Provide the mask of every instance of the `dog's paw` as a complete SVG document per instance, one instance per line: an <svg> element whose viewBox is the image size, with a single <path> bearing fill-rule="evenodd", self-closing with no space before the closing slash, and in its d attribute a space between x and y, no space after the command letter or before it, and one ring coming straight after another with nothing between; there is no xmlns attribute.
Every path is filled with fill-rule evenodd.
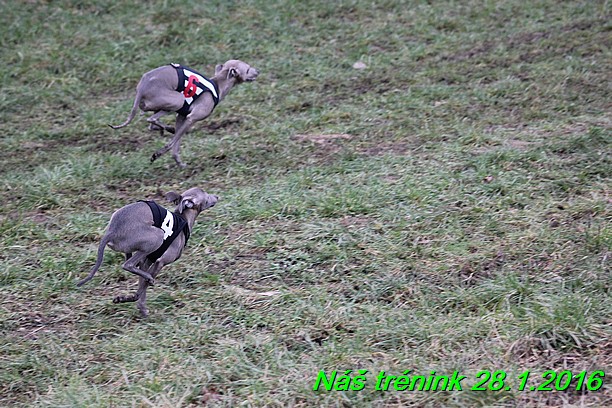
<svg viewBox="0 0 612 408"><path fill-rule="evenodd" d="M118 303L134 302L138 300L138 296L136 295L133 295L129 296L117 296L113 299L113 303L117 304Z"/></svg>

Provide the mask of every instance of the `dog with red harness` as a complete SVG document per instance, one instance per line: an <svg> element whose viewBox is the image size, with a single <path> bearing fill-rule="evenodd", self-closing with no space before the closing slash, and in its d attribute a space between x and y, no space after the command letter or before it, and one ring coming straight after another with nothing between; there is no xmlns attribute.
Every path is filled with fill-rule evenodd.
<svg viewBox="0 0 612 408"><path fill-rule="evenodd" d="M147 119L151 130L167 131L174 134L172 140L152 155L151 162L155 160L172 149L173 158L180 167L187 166L180 160L180 140L192 127L195 123L208 117L217 105L230 91L237 84L254 81L260 72L243 61L237 60L229 60L223 64L217 65L215 69L215 74L212 78L208 78L189 68L176 64L166 65L155 69L144 74L137 85L136 95L132 109L126 121L119 125L110 125L114 130L127 126L134 118L138 110L155 112ZM164 124L159 118L170 113L176 113L176 121L174 127Z"/></svg>

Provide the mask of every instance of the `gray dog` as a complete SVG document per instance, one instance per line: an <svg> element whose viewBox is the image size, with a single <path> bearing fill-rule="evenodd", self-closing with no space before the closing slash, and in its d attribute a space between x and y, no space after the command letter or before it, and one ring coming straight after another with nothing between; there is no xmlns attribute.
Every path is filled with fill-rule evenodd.
<svg viewBox="0 0 612 408"><path fill-rule="evenodd" d="M87 277L78 282L77 286L81 286L91 280L102 264L105 247L108 246L115 251L125 253L126 259L122 268L139 276L139 288L133 296L118 296L114 298L113 303L133 302L138 301L137 306L143 316L149 315L146 305L146 289L149 284L153 285L155 277L163 267L179 259L186 244L195 221L200 212L215 205L219 198L209 194L198 188L191 188L180 195L174 192L167 193L165 198L177 204L175 212L171 212L151 201L141 201L127 205L114 212L98 248L97 261Z"/></svg>
<svg viewBox="0 0 612 408"><path fill-rule="evenodd" d="M120 125L114 126L109 124L114 130L127 126L134 118L138 110L155 112L147 119L150 130L167 131L174 134L172 140L152 155L151 162L172 149L173 157L178 165L182 167L187 166L180 160L180 140L192 127L195 123L208 117L216 106L230 91L238 83L254 81L259 74L258 70L239 60L230 60L223 64L216 66L214 77L208 79L192 69L176 64L171 64L157 68L144 74L138 84L133 107L126 121ZM173 112L177 112L175 127L166 125L160 121L160 117Z"/></svg>

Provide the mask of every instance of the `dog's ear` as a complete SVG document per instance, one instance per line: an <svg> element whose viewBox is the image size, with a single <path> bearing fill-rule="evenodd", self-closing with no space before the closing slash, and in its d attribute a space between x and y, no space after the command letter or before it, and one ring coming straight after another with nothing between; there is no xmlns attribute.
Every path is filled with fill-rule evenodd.
<svg viewBox="0 0 612 408"><path fill-rule="evenodd" d="M238 77L238 71L233 67L228 70L227 78L233 78Z"/></svg>
<svg viewBox="0 0 612 408"><path fill-rule="evenodd" d="M165 197L167 200L168 201L174 203L176 206L182 198L182 196L173 191L166 193Z"/></svg>
<svg viewBox="0 0 612 408"><path fill-rule="evenodd" d="M194 207L195 206L194 202L191 199L187 198L183 198L178 207L178 211L179 213L183 213L185 210L186 209L190 209Z"/></svg>
<svg viewBox="0 0 612 408"><path fill-rule="evenodd" d="M219 74L222 70L223 69L223 65L222 64L218 64L217 66L216 64L215 71L215 75Z"/></svg>

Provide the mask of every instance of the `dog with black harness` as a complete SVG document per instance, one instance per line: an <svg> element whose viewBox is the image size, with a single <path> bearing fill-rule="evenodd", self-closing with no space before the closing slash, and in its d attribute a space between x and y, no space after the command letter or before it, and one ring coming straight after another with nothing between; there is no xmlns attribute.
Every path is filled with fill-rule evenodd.
<svg viewBox="0 0 612 408"><path fill-rule="evenodd" d="M170 192L166 194L166 198L177 205L173 213L153 201L140 201L125 206L114 212L98 248L97 261L87 277L76 284L82 286L93 278L103 262L104 251L107 245L115 251L125 253L126 259L121 268L139 276L139 286L137 292L130 296L118 296L114 298L113 303L138 302L137 307L143 316L149 315L146 305L146 288L155 283L155 277L164 266L172 263L179 259L188 240L197 216L203 211L214 206L219 200L218 196L209 194L199 188L191 188L180 194Z"/></svg>

